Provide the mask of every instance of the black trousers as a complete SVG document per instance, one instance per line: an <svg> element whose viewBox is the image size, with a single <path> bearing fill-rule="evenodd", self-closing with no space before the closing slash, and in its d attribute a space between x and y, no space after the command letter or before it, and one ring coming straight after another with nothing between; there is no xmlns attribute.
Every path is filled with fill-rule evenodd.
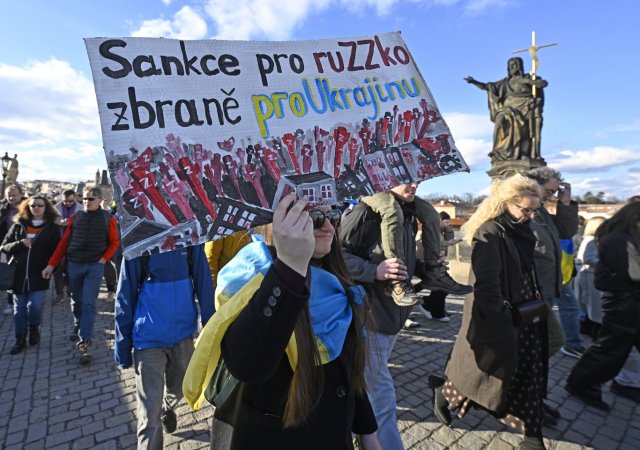
<svg viewBox="0 0 640 450"><path fill-rule="evenodd" d="M614 378L624 365L633 346L640 351L640 302L629 293L611 293L605 292L602 299L603 321L598 338L585 352L572 371L567 381L571 385L579 389L595 387Z"/></svg>

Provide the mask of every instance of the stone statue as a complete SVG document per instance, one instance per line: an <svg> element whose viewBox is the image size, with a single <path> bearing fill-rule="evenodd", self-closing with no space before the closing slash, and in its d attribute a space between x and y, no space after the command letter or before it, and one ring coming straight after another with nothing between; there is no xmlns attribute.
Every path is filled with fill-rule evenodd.
<svg viewBox="0 0 640 450"><path fill-rule="evenodd" d="M7 170L6 177L5 185L8 186L15 184L17 184L17 180L19 173L18 169L19 165L17 157L17 154L15 154L11 161Z"/></svg>
<svg viewBox="0 0 640 450"><path fill-rule="evenodd" d="M508 77L498 81L482 83L470 76L464 79L469 83L488 92L488 100L491 119L495 125L493 136L493 148L490 154L493 169L503 161L524 160L537 160L544 166L540 153L540 133L542 125L542 113L544 102L543 90L548 84L545 80L524 73L522 59L518 57L508 59Z"/></svg>

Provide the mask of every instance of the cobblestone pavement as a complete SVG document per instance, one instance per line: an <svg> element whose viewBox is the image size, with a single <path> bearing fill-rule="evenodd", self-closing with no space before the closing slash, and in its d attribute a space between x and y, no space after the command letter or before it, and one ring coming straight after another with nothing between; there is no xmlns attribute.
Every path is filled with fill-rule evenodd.
<svg viewBox="0 0 640 450"><path fill-rule="evenodd" d="M102 291L99 301L93 352L94 362L88 367L78 366L78 352L68 338L72 327L72 318L68 302L54 307L48 299L44 310L41 343L16 356L11 356L8 351L14 342L12 316L0 316L0 447L7 449L135 449L135 381L132 369L120 371L113 362L113 302L106 299L106 292ZM431 413L431 394L427 384L427 373L441 372L460 324L462 299L452 299L447 306L452 319L449 323L426 319L414 311L412 318L422 323L420 328L401 332L392 360L398 398L399 425L407 449L474 449L509 450L517 447L521 441L520 435L511 431L486 413L471 410L463 420L455 420L452 428L443 427ZM555 429L544 428L548 449L640 449L640 406L610 393L608 387L604 387L604 399L613 405L609 415L588 407L569 397L562 387L566 376L576 359L557 354L551 361L549 402L560 409L563 418ZM208 447L208 425L213 409L208 405L195 413L182 401L178 409L178 430L172 435L165 435L165 449L196 449Z"/></svg>

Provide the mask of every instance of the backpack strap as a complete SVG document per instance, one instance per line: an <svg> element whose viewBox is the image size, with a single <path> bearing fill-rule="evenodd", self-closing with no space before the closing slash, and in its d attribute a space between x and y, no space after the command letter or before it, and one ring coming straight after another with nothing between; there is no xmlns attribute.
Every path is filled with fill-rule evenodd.
<svg viewBox="0 0 640 450"><path fill-rule="evenodd" d="M145 282L152 281L152 275L149 269L149 262L150 254L143 254L141 257L142 272L141 276L140 285L141 285ZM193 270L194 262L193 247L189 246L187 249L187 257L189 273L189 277L192 283L192 287L195 292L195 288L193 285Z"/></svg>

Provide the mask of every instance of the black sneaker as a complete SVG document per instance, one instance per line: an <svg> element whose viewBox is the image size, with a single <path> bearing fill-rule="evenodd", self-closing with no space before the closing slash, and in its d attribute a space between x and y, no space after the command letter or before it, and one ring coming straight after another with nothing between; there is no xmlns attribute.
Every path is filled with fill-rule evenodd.
<svg viewBox="0 0 640 450"><path fill-rule="evenodd" d="M175 432L177 427L177 418L175 412L172 410L167 410L162 412L161 419L163 424L163 428L166 433L171 434Z"/></svg>
<svg viewBox="0 0 640 450"><path fill-rule="evenodd" d="M616 395L629 399L637 403L640 403L640 388L628 386L623 385L614 380L613 380L610 386L610 391Z"/></svg>
<svg viewBox="0 0 640 450"><path fill-rule="evenodd" d="M393 299L396 304L400 306L412 306L418 303L422 300L420 296L414 292L413 287L411 283L407 281L394 281L390 282L389 293Z"/></svg>
<svg viewBox="0 0 640 450"><path fill-rule="evenodd" d="M560 352L568 356L580 359L586 349L583 347L579 348L575 348L563 346L560 350Z"/></svg>
<svg viewBox="0 0 640 450"><path fill-rule="evenodd" d="M93 359L91 353L91 346L89 341L80 341L78 344L80 354L79 361L80 365L87 365L91 363Z"/></svg>
<svg viewBox="0 0 640 450"><path fill-rule="evenodd" d="M10 350L10 354L12 355L16 355L20 353L25 349L26 345L26 337L23 335L16 337L16 341L14 345Z"/></svg>
<svg viewBox="0 0 640 450"><path fill-rule="evenodd" d="M79 333L79 328L78 326L74 326L72 333L69 338L71 342L77 342L80 340Z"/></svg>
<svg viewBox="0 0 640 450"><path fill-rule="evenodd" d="M579 400L588 405L606 412L610 412L610 406L602 400L602 396L600 390L594 387L582 388L578 388L567 382L565 386L566 391L568 392Z"/></svg>
<svg viewBox="0 0 640 450"><path fill-rule="evenodd" d="M422 280L421 284L422 288L431 291L440 291L454 295L465 295L470 293L473 291L473 287L469 285L465 285L458 283L450 276L446 270L442 269L428 270L425 276Z"/></svg>

